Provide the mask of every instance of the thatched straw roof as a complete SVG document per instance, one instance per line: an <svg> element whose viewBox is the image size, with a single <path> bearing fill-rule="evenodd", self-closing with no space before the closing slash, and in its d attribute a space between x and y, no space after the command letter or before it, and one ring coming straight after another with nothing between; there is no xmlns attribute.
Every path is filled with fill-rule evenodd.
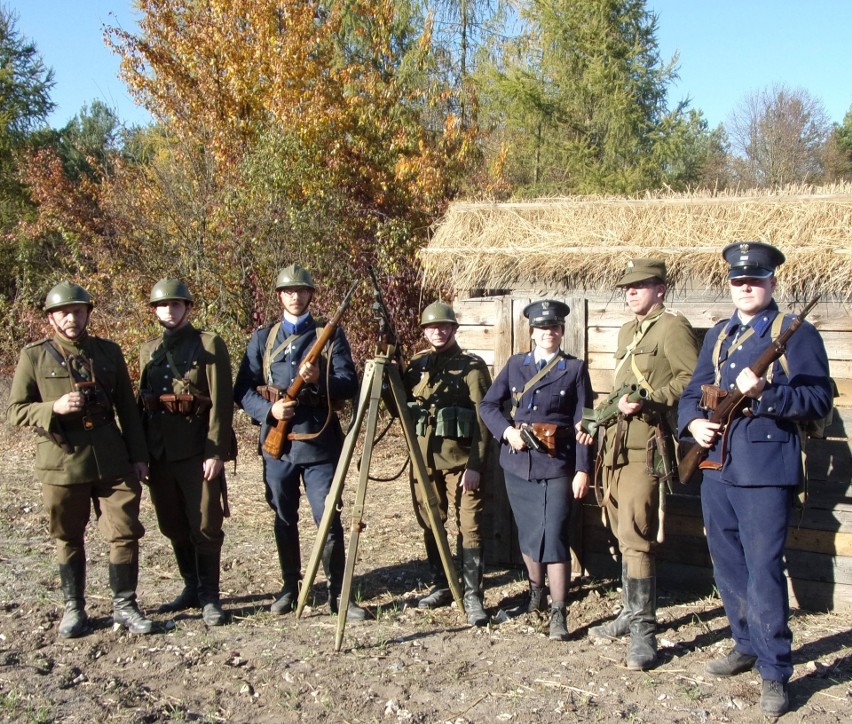
<svg viewBox="0 0 852 724"><path fill-rule="evenodd" d="M852 183L827 187L803 187L735 193L664 194L639 198L555 198L513 203L454 203L436 228L428 245L420 253L427 283L455 289L611 289L630 257L655 256L665 258L673 286L722 290L726 277L720 250L728 242L758 240L778 245L788 259L778 272L779 286L787 295L808 296L815 291L852 298Z"/></svg>

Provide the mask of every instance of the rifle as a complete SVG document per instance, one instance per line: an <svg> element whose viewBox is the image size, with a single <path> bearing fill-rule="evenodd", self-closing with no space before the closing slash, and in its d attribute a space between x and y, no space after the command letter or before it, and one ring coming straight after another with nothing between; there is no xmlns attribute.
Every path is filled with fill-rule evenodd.
<svg viewBox="0 0 852 724"><path fill-rule="evenodd" d="M621 398L627 393L629 402L634 403L648 398L649 394L648 390L637 384L625 384L620 388L612 392L608 397L605 402L593 410L589 408L584 408L581 424L581 429L591 436L595 436L599 428L607 428L615 422L619 414L618 404Z"/></svg>
<svg viewBox="0 0 852 724"><path fill-rule="evenodd" d="M312 364L316 362L325 346L332 338L361 280L356 280L349 289L343 301L334 315L325 326L306 356L302 359L302 364L308 362ZM275 426L271 427L263 444L263 450L272 457L276 459L281 456L286 439L290 420L279 420ZM289 401L296 401L304 383L302 376L297 376L293 382L283 394L283 398Z"/></svg>
<svg viewBox="0 0 852 724"><path fill-rule="evenodd" d="M807 315L816 304L821 296L817 294L806 306L799 315L795 317L788 329L775 338L749 369L758 377L762 377L773 363L785 353L786 343L804 322ZM720 399L708 421L721 424L717 434L723 438L727 435L729 425L736 415L742 413L741 405L745 395L735 385L733 389ZM680 481L686 485L710 451L696 443L690 449L682 458L678 468Z"/></svg>

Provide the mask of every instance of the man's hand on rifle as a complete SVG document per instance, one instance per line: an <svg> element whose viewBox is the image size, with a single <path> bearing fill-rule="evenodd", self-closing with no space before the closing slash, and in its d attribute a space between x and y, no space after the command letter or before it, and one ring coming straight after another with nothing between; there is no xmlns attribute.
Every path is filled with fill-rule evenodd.
<svg viewBox="0 0 852 724"><path fill-rule="evenodd" d="M466 469L463 474L459 485L465 492L474 491L478 489L480 485L481 474L477 471Z"/></svg>
<svg viewBox="0 0 852 724"><path fill-rule="evenodd" d="M628 402L628 394L624 394L619 400L618 405L618 410L626 416L630 416L637 413L641 410L643 403L642 399L636 402Z"/></svg>
<svg viewBox="0 0 852 724"><path fill-rule="evenodd" d="M720 427L720 423L715 423L703 418L696 418L689 423L688 428L692 436L698 445L704 448L710 448L713 444L718 436Z"/></svg>
<svg viewBox="0 0 852 724"><path fill-rule="evenodd" d="M758 377L750 368L745 368L739 374L736 379L736 385L739 391L745 396L755 399L759 399L766 384L766 379L762 377Z"/></svg>
<svg viewBox="0 0 852 724"><path fill-rule="evenodd" d="M85 403L83 393L77 391L73 391L65 394L53 402L52 411L59 415L65 415L80 412L82 411Z"/></svg>
<svg viewBox="0 0 852 724"><path fill-rule="evenodd" d="M273 403L270 413L274 419L279 420L279 421L292 419L295 415L295 409L298 403L294 401L283 398Z"/></svg>
<svg viewBox="0 0 852 724"><path fill-rule="evenodd" d="M315 384L318 382L320 375L320 370L318 365L315 365L310 362L306 362L299 368L299 374L300 376L306 384Z"/></svg>

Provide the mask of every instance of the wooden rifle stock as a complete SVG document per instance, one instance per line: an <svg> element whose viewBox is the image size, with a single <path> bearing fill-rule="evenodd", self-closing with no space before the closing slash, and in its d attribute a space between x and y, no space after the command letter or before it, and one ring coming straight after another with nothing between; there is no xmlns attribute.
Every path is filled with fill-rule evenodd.
<svg viewBox="0 0 852 724"><path fill-rule="evenodd" d="M782 332L760 356L750 368L757 377L763 377L771 365L784 354L787 342L803 323L807 315L816 304L821 296L817 294L806 306L800 314L796 316L786 331ZM731 392L723 398L709 418L710 422L720 423L719 435L726 435L726 427L741 409L741 405L745 396L735 387ZM681 459L678 469L679 478L682 483L686 484L694 474L703 460L707 457L709 450L695 443Z"/></svg>
<svg viewBox="0 0 852 724"><path fill-rule="evenodd" d="M307 354L301 362L300 367L307 362L314 364L321 354L325 346L332 338L361 280L353 283L335 314L328 322ZM287 438L290 420L278 420L276 425L271 427L263 444L263 451L275 459L280 458ZM284 393L284 399L295 402L304 384L304 379L298 374L293 382Z"/></svg>

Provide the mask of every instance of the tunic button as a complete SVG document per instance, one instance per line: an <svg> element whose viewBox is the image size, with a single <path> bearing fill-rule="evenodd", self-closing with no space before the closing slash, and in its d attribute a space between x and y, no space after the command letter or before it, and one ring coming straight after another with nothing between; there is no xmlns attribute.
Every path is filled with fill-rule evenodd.
<svg viewBox="0 0 852 724"><path fill-rule="evenodd" d="M740 344L737 349L740 350L744 349L743 348L742 344L741 346Z"/></svg>
<svg viewBox="0 0 852 724"><path fill-rule="evenodd" d="M736 364L735 363L731 363L730 366L731 370L732 369L736 368Z"/></svg>
<svg viewBox="0 0 852 724"><path fill-rule="evenodd" d="M774 407L770 407L772 406L768 407L768 412L774 412Z"/></svg>
<svg viewBox="0 0 852 724"><path fill-rule="evenodd" d="M729 389L734 389L735 385L735 383L731 383L730 385L729 383Z"/></svg>
<svg viewBox="0 0 852 724"><path fill-rule="evenodd" d="M539 394L540 390L539 391L538 389L534 391L534 394L537 394L535 395Z"/></svg>
<svg viewBox="0 0 852 724"><path fill-rule="evenodd" d="M565 395L565 390L560 390L560 395L563 396Z"/></svg>
<svg viewBox="0 0 852 724"><path fill-rule="evenodd" d="M536 410L538 409L537 406L532 406L534 407L531 409Z"/></svg>
<svg viewBox="0 0 852 724"><path fill-rule="evenodd" d="M767 439L771 440L772 438L772 434L770 433L771 434L767 434Z"/></svg>

